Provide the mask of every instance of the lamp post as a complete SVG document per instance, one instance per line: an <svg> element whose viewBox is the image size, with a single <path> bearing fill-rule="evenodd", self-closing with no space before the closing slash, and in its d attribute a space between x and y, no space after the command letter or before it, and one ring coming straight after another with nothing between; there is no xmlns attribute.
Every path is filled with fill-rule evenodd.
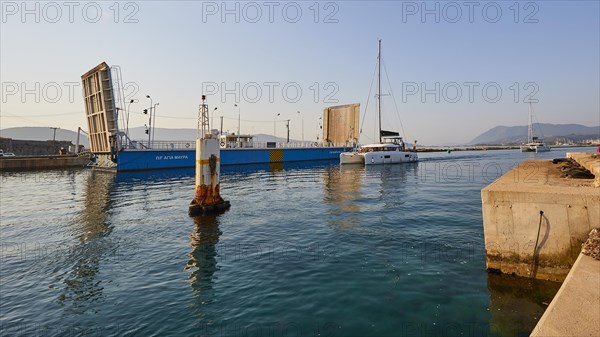
<svg viewBox="0 0 600 337"><path fill-rule="evenodd" d="M209 129L215 128L214 127L214 113L217 109L217 107L214 107L213 112L211 115L211 119Z"/></svg>
<svg viewBox="0 0 600 337"><path fill-rule="evenodd" d="M303 116L300 111L297 111L298 115L299 113L301 117L302 137L302 141L304 144L304 125Z"/></svg>
<svg viewBox="0 0 600 337"><path fill-rule="evenodd" d="M61 129L58 127L50 127L50 129L53 129L53 150L55 153L56 149L55 141L56 131L57 129Z"/></svg>
<svg viewBox="0 0 600 337"><path fill-rule="evenodd" d="M150 147L151 136L152 120L152 109L153 103L152 98L148 95L146 95L146 98L150 99L150 107L149 118L149 122L147 127L148 135L148 150Z"/></svg>
<svg viewBox="0 0 600 337"><path fill-rule="evenodd" d="M237 143L238 147L241 147L240 140L240 131L241 119L240 108L237 104L233 104L235 105L233 106L238 108L238 121L237 138Z"/></svg>
<svg viewBox="0 0 600 337"><path fill-rule="evenodd" d="M277 113L274 119L274 141L276 145L277 143L276 128L276 120L277 116L280 116L280 113Z"/></svg>
<svg viewBox="0 0 600 337"><path fill-rule="evenodd" d="M154 119L154 123L152 129L152 143L154 143L155 139L155 134L156 116L155 111L157 106L159 105L158 101L157 103L153 105L152 114L153 112Z"/></svg>
<svg viewBox="0 0 600 337"><path fill-rule="evenodd" d="M131 104L135 102L135 99L131 99L128 105L126 113L127 114L126 119L126 132L127 144L127 148L129 148L129 135L128 126L129 122L130 108Z"/></svg>

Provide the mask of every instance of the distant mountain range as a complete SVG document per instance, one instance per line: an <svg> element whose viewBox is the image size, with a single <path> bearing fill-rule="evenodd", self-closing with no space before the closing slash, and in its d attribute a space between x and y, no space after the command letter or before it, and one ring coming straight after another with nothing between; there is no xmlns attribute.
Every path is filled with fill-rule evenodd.
<svg viewBox="0 0 600 337"><path fill-rule="evenodd" d="M552 144L557 140L567 139L576 142L589 139L600 139L600 126L590 127L577 124L544 124L535 123L534 128L534 134L548 143ZM466 145L503 144L519 144L527 142L527 126L497 126L483 133ZM0 137L27 140L39 140L44 141L53 139L53 130L45 127L14 127L0 130ZM155 128L155 141L193 141L196 137L196 129L186 128L177 129ZM75 145L77 137L77 132L66 129L56 129L56 140L63 140L70 141ZM143 126L129 129L131 139L136 140L147 140L148 136ZM263 134L255 134L255 142L269 142L274 141L273 135ZM81 135L80 144L89 147L87 137L83 132ZM286 142L285 137L277 137L277 142ZM299 142L301 141L290 138L290 142ZM282 129L281 134L285 133Z"/></svg>
<svg viewBox="0 0 600 337"><path fill-rule="evenodd" d="M572 140L576 142L588 139L596 139L600 138L600 126L590 127L577 124L561 124L533 123L534 135L548 143L554 143L555 140L564 138ZM469 145L488 144L519 144L527 142L528 126L514 126L510 127L504 126L497 126L483 133L469 142Z"/></svg>
<svg viewBox="0 0 600 337"><path fill-rule="evenodd" d="M0 137L22 140L52 141L54 130L47 127L14 127L0 130ZM74 144L76 144L77 138L77 132L66 129L57 129L55 141L70 141ZM86 133L81 132L80 145L84 145L87 149L89 145Z"/></svg>

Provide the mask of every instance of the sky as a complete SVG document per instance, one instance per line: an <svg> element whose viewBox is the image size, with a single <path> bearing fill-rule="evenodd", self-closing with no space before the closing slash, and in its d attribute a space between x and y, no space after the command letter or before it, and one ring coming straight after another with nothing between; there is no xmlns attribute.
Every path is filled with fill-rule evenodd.
<svg viewBox="0 0 600 337"><path fill-rule="evenodd" d="M382 40L382 123L386 129L401 131L409 142L416 140L425 145L464 144L492 127L527 124L529 98L534 99L535 122L600 126L600 6L598 1L468 1L464 2L416 1L331 1L266 2L210 1L37 2L1 1L0 75L2 84L0 127L37 126L87 130L79 77L102 61L121 68L126 98L136 100L130 107L130 127L142 126L149 121L140 111L157 102L155 127L172 128L194 128L202 94L206 95L217 128L222 115L225 130L237 132L239 116L241 132L284 135L285 121L289 119L291 139L315 140L320 117L327 106L361 103L362 144L374 140L377 131L373 81L376 62L378 38Z"/></svg>

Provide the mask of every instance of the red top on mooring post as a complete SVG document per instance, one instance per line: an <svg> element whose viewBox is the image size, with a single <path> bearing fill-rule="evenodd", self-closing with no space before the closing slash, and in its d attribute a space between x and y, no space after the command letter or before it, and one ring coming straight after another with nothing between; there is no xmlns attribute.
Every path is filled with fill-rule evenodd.
<svg viewBox="0 0 600 337"><path fill-rule="evenodd" d="M205 95L202 95L202 101L205 101L206 97Z"/></svg>

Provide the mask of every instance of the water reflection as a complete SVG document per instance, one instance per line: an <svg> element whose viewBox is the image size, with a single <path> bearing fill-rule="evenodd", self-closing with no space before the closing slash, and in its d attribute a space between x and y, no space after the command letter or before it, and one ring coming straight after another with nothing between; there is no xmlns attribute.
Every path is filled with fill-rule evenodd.
<svg viewBox="0 0 600 337"><path fill-rule="evenodd" d="M185 270L190 271L189 279L194 295L198 299L197 303L205 303L210 301L210 294L212 290L214 273L219 269L217 262L218 251L216 247L219 241L219 238L222 233L219 227L218 215L207 215L193 218L195 226L193 232L189 235L192 251L188 254L189 258Z"/></svg>
<svg viewBox="0 0 600 337"><path fill-rule="evenodd" d="M404 187L407 182L409 176L418 177L418 162L411 163L408 163L392 165L365 165L365 172L366 176L375 177L379 178L382 188L389 186L392 187Z"/></svg>
<svg viewBox="0 0 600 337"><path fill-rule="evenodd" d="M342 165L326 168L324 174L325 193L323 200L328 206L329 220L332 225L348 228L365 221L365 214L370 213L370 221L374 221L391 212L396 212L406 201L409 196L407 186L417 181L418 171L417 162L397 165Z"/></svg>
<svg viewBox="0 0 600 337"><path fill-rule="evenodd" d="M221 167L221 171L222 175L235 174L243 173L242 174L261 172L267 172L280 173L284 171L297 170L329 166L337 164L337 161L333 160L318 160L314 161L286 162L280 162L260 164L227 165Z"/></svg>
<svg viewBox="0 0 600 337"><path fill-rule="evenodd" d="M270 163L269 166L269 171L272 172L280 172L284 170L284 163L280 162L275 162L277 163Z"/></svg>
<svg viewBox="0 0 600 337"><path fill-rule="evenodd" d="M361 205L355 201L363 197L361 190L362 180L365 170L363 165L341 165L339 166L332 166L328 167L324 170L323 177L325 187L323 201L329 206L328 211L330 215L329 219L332 225L344 228L349 228L354 226L360 222L359 214L361 210Z"/></svg>
<svg viewBox="0 0 600 337"><path fill-rule="evenodd" d="M121 186L128 184L136 185L141 183L144 184L165 181L191 180L193 181L195 174L194 168L179 168L177 169L151 170L149 171L138 171L118 172L116 175L116 181Z"/></svg>
<svg viewBox="0 0 600 337"><path fill-rule="evenodd" d="M409 175L416 177L418 174L418 163L404 163L406 164L388 165L369 165L365 166L366 176L375 178L378 186L377 192L379 193L379 197L385 210L389 210L401 205L404 204L407 197L406 189ZM416 179L411 180L416 182Z"/></svg>
<svg viewBox="0 0 600 337"><path fill-rule="evenodd" d="M57 284L61 284L58 300L61 304L68 306L67 310L77 313L83 313L88 310L90 304L102 298L103 285L98 276L102 259L116 253L118 246L108 238L113 228L107 220L107 212L111 207L111 199L110 195L115 183L115 175L109 172L91 171L87 177L84 188L84 196L83 206L78 213L70 227L76 242L60 249L66 259L65 264L72 267L57 277Z"/></svg>
<svg viewBox="0 0 600 337"><path fill-rule="evenodd" d="M499 274L488 273L487 285L490 292L490 305L489 309L491 313L490 330L490 336L528 336L534 328L560 287L560 283Z"/></svg>

